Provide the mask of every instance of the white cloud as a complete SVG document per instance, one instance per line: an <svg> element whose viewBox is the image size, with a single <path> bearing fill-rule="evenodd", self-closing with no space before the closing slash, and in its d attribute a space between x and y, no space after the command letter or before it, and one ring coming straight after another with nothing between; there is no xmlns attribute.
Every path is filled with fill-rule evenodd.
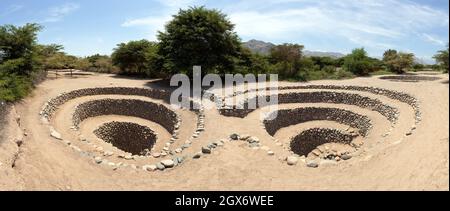
<svg viewBox="0 0 450 211"><path fill-rule="evenodd" d="M149 17L133 19L128 20L121 24L122 27L145 26L153 26L158 27L163 26L166 22L170 20L171 16L162 16L160 17Z"/></svg>
<svg viewBox="0 0 450 211"><path fill-rule="evenodd" d="M61 21L64 17L77 10L80 8L79 4L71 3L67 3L62 5L50 8L48 11L47 19L46 17L43 22L56 22Z"/></svg>
<svg viewBox="0 0 450 211"><path fill-rule="evenodd" d="M6 9L0 13L0 16L6 16L21 10L24 6L22 5L15 4L13 5L8 6L10 7L6 7Z"/></svg>
<svg viewBox="0 0 450 211"><path fill-rule="evenodd" d="M159 31L163 31L165 26L168 21L170 21L171 17L170 15L165 15L161 16L149 17L133 19L128 20L121 24L122 27L143 27L147 33L147 39L154 40L154 42L157 38L157 32Z"/></svg>
<svg viewBox="0 0 450 211"><path fill-rule="evenodd" d="M399 38L412 32L438 26L448 25L448 14L431 8L407 1L387 0L375 3L372 1L358 1L342 0L330 2L320 1L315 2L306 0L282 0L279 2L296 2L309 3L301 9L293 10L283 8L279 9L269 9L253 12L247 10L232 12L230 15L232 20L237 24L238 32L244 34L249 34L249 29L256 29L250 33L265 34L302 33L309 32L342 33L348 35L353 33L358 36L365 35L371 35L392 38ZM267 5L269 7L274 7L275 1L271 0Z"/></svg>
<svg viewBox="0 0 450 211"><path fill-rule="evenodd" d="M423 37L425 41L438 45L445 46L446 42L432 35L425 33L423 33L422 36Z"/></svg>
<svg viewBox="0 0 450 211"><path fill-rule="evenodd" d="M158 15L144 17L136 18L130 18L121 24L122 27L141 27L146 29L144 30L148 32L147 38L152 40L156 40L156 36L158 31L163 31L166 24L168 22L172 19L172 15L176 13L178 9L183 8L190 6L199 1L193 0L156 0L164 7L160 10Z"/></svg>
<svg viewBox="0 0 450 211"><path fill-rule="evenodd" d="M438 29L449 28L449 16L446 12L407 0L381 0L377 1L369 0L342 0L328 1L306 0L237 0L232 3L220 8L236 26L236 32L245 39L255 38L270 41L302 42L305 37L315 37L319 40L324 39L349 42L357 46L364 46L376 51L388 48L400 47L401 43L415 36ZM151 37L155 36L157 30L161 30L167 21L169 21L178 8L184 8L190 5L202 5L203 0L172 0L166 1L158 0L164 7L159 15L126 20L121 26L128 27L146 27L149 31ZM443 41L431 35L423 35L418 37L441 46ZM214 2L210 6L214 9Z"/></svg>

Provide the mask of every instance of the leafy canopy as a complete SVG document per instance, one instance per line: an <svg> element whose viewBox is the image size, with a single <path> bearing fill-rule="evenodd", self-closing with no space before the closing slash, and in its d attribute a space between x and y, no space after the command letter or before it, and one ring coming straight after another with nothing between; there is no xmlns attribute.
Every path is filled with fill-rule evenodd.
<svg viewBox="0 0 450 211"><path fill-rule="evenodd" d="M118 66L122 71L119 73L130 75L146 75L151 76L157 71L152 64L157 57L156 53L158 48L157 44L144 39L144 40L135 41L131 41L127 43L118 44L114 51L112 55L112 60L113 64Z"/></svg>
<svg viewBox="0 0 450 211"><path fill-rule="evenodd" d="M388 49L383 55L383 61L390 72L391 71L397 73L404 73L406 68L410 68L413 66L414 62L414 54L409 53L397 52L396 50Z"/></svg>
<svg viewBox="0 0 450 211"><path fill-rule="evenodd" d="M433 57L440 66L448 73L449 69L449 46L447 43L447 48L446 50L442 50L440 51Z"/></svg>
<svg viewBox="0 0 450 211"><path fill-rule="evenodd" d="M35 49L36 47L37 33L43 28L37 24L27 24L21 27L17 27L12 25L6 25L0 26L0 71L7 71L11 73L22 74L20 75L30 74L33 70L37 68L38 63Z"/></svg>
<svg viewBox="0 0 450 211"><path fill-rule="evenodd" d="M350 54L345 57L343 65L344 69L354 74L355 75L365 76L367 75L375 69L374 66L374 59L369 58L364 48L358 48L353 50L351 54Z"/></svg>
<svg viewBox="0 0 450 211"><path fill-rule="evenodd" d="M234 25L228 20L226 15L219 11L214 9L210 10L203 7L192 7L186 10L180 10L166 26L164 32L159 32L158 36L160 47L158 53L163 57L163 68L170 74L181 72L191 74L193 65L201 65L203 71L222 73L233 70L235 59L239 54L241 44L240 40L234 31Z"/></svg>

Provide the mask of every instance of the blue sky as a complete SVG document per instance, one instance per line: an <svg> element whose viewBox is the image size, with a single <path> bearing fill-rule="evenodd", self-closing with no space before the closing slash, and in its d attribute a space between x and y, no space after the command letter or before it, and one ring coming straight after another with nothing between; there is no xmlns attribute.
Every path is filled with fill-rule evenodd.
<svg viewBox="0 0 450 211"><path fill-rule="evenodd" d="M66 52L80 56L95 54L109 54L118 43L132 40L143 39L156 40L156 31L164 29L164 25L179 8L186 8L190 6L203 6L219 9L228 15L231 21L236 24L236 31L244 41L256 39L272 42L278 44L287 42L303 44L309 50L349 53L355 47L365 47L371 56L380 57L385 49L392 48L402 51L415 53L417 57L429 62L437 50L444 49L449 39L449 0L281 0L113 0L80 0L76 1L54 0L0 0L0 24L9 24L20 25L30 22L41 23L45 28L39 35L39 41L43 43L55 43L64 44Z"/></svg>

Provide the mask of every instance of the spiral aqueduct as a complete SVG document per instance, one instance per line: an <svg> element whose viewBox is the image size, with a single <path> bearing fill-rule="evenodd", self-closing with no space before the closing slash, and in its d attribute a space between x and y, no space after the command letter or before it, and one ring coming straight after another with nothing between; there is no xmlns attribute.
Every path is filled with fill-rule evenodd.
<svg viewBox="0 0 450 211"><path fill-rule="evenodd" d="M240 142L247 143L249 148L266 151L267 155L279 160L287 165L297 165L303 161L308 167L317 167L324 163L338 163L357 158L358 152L368 145L372 146L378 144L374 140L393 138L400 140L413 134L421 121L420 102L411 94L376 87L327 85L279 86L277 117L253 123L260 125L265 134L240 134L229 131L230 137L217 137L213 140L202 139L202 133L208 129L208 111L203 108L196 110L174 109L169 105L170 92L156 89L127 87L112 87L80 89L63 93L47 101L43 106L40 114L42 122L49 127L49 135L67 145L82 156L90 157L94 163L115 170L122 168L131 168L137 170L150 171L174 169L189 160L200 160L205 156L214 156L213 152L232 142ZM220 113L220 118L246 119L256 115L263 108L249 109L247 104L258 99L253 97L247 95L260 90L255 89L242 92L236 92L230 96L215 96L215 100L224 102L226 98L242 103L244 109L237 109L227 105L216 107L214 112ZM411 126L405 131L396 131L398 124ZM59 131L70 131L71 137L63 137ZM200 142L201 148L192 149L193 142ZM195 124L184 124L186 120L194 120ZM71 124L58 124L58 122L70 122ZM60 121L68 118L71 121ZM267 142L272 142L269 148Z"/></svg>

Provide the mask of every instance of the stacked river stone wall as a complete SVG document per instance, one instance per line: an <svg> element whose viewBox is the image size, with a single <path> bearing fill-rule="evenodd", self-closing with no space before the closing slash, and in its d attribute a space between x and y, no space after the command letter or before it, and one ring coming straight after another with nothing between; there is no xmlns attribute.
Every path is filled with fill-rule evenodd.
<svg viewBox="0 0 450 211"><path fill-rule="evenodd" d="M350 111L341 109L333 108L322 108L308 107L306 108L300 108L288 110L279 110L277 113L275 118L268 118L271 120L264 120L264 124L266 129L269 134L273 136L279 129L290 126L311 121L316 121L325 120L332 121L347 125L351 127L359 129L359 134L366 137L372 127L370 119L366 116L354 113ZM270 115L274 115L274 113Z"/></svg>
<svg viewBox="0 0 450 211"><path fill-rule="evenodd" d="M386 117L390 122L395 123L398 117L398 110L395 108L384 104L380 101L376 99L373 99L356 94L331 92L321 91L323 92L304 92L294 93L278 94L278 104L299 103L325 103L342 104L353 105L372 110L377 112ZM227 116L241 117L242 118L246 116L255 109L248 109L248 104L253 105L258 105L258 97L255 97L244 103L243 108L245 109L222 109L220 114ZM267 101L269 100L269 96L267 96Z"/></svg>
<svg viewBox="0 0 450 211"><path fill-rule="evenodd" d="M62 105L70 100L75 99L80 97L98 95L129 95L149 97L150 98L163 100L167 103L170 99L170 93L165 91L159 90L139 88L117 87L108 87L106 88L91 88L76 90L69 92L60 94L59 96L48 101L44 106L42 111L42 115L47 118L50 119L54 113L58 108L58 107Z"/></svg>
<svg viewBox="0 0 450 211"><path fill-rule="evenodd" d="M301 86L292 86L278 87L279 90L285 90L308 89L321 89L340 90L357 91L366 92L387 97L391 99L399 101L405 103L409 105L414 109L415 113L415 119L417 123L421 121L421 116L419 102L416 98L406 93L380 88L375 87L353 86L328 85L327 85L306 85ZM249 92L253 92L263 90L269 90L274 88L272 87L268 87L264 89L253 89L242 92L237 92L232 95L235 96L242 94L245 94ZM232 97L231 95L226 97Z"/></svg>
<svg viewBox="0 0 450 211"><path fill-rule="evenodd" d="M138 124L126 122L116 122L112 122L106 123L98 128L94 132L99 138L126 152L128 152L134 155L147 155L151 150L156 141L156 136L153 130L147 127Z"/></svg>
<svg viewBox="0 0 450 211"><path fill-rule="evenodd" d="M380 79L385 80L397 81L404 82L412 82L429 81L434 81L442 79L439 77L420 76L416 75L402 75L400 76L386 76L380 77Z"/></svg>
<svg viewBox="0 0 450 211"><path fill-rule="evenodd" d="M315 128L304 131L298 135L296 137L292 138L290 146L292 151L297 154L301 156L308 156L308 154L319 146L328 143L336 143L349 144L353 141L353 136L349 134L346 134L342 131L334 129L320 128Z"/></svg>
<svg viewBox="0 0 450 211"><path fill-rule="evenodd" d="M176 114L165 106L150 102L146 101L131 99L103 99L99 100L90 101L83 103L77 106L74 112L73 117L73 122L74 126L79 126L79 124L87 118L105 115L117 115L130 116L142 118L150 121L158 123L171 133L173 133L175 129L175 125L179 122Z"/></svg>

